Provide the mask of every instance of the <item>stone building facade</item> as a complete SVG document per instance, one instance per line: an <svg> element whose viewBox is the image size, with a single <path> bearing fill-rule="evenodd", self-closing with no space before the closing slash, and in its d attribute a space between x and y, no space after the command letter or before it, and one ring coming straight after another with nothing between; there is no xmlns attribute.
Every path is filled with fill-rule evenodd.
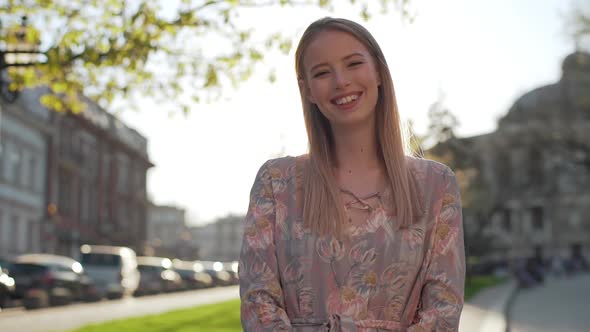
<svg viewBox="0 0 590 332"><path fill-rule="evenodd" d="M198 258L198 245L193 239L190 231L186 224L186 210L174 206L158 205L150 205L148 211L147 234L147 242L148 248L146 254L150 255L187 260L194 260Z"/></svg>
<svg viewBox="0 0 590 332"><path fill-rule="evenodd" d="M513 258L540 255L546 258L557 255L568 256L574 253L581 253L590 258L590 53L578 51L565 58L562 65L562 77L558 82L532 90L519 97L505 116L501 119L495 132L481 136L459 139L461 144L478 162L485 189L491 200L490 221L486 231L494 237L490 255L497 259ZM466 228L480 217L467 214L465 216Z"/></svg>
<svg viewBox="0 0 590 332"><path fill-rule="evenodd" d="M24 91L14 103L8 103L0 98L0 256L6 257L29 252L42 251L40 237L45 208L47 183L46 178L49 138L52 132L49 122L50 116L49 111L38 103L39 94L43 93L43 89L37 89Z"/></svg>
<svg viewBox="0 0 590 332"><path fill-rule="evenodd" d="M212 223L203 226L195 227L191 229L193 240L199 248L199 258L204 260L215 261L222 261L226 262L238 260L241 248L243 232L243 221L246 216L240 215L231 215L219 219Z"/></svg>
<svg viewBox="0 0 590 332"><path fill-rule="evenodd" d="M48 166L48 210L45 231L43 235L47 247L44 251L73 256L77 255L80 244L124 245L142 253L146 243L146 227L148 202L146 190L146 171L153 166L147 155L147 139L93 102L87 100L87 109L79 115L65 114L54 114L53 125L55 132L51 142Z"/></svg>
<svg viewBox="0 0 590 332"><path fill-rule="evenodd" d="M146 173L153 165L148 158L146 138L124 124L114 116L87 99L87 109L79 115L52 112L40 104L39 97L48 92L46 88L24 90L13 102L1 100L0 119L0 256L9 257L24 253L42 252L59 254L76 257L81 243L104 244L129 246L141 253L145 247L147 214Z"/></svg>

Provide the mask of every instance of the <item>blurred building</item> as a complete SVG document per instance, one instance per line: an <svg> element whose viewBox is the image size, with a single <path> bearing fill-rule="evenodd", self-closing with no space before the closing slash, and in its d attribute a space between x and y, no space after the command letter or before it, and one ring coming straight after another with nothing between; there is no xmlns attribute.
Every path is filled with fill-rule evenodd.
<svg viewBox="0 0 590 332"><path fill-rule="evenodd" d="M53 126L57 129L50 148L48 168L48 203L47 226L44 233L45 251L76 256L80 245L85 243L128 246L141 253L145 245L148 202L146 192L146 174L148 169L153 166L147 155L147 139L140 134L127 126L114 116L90 100L86 100L87 109L79 115L54 113Z"/></svg>
<svg viewBox="0 0 590 332"><path fill-rule="evenodd" d="M45 215L46 199L46 172L50 138L53 131L49 122L50 112L39 103L39 95L45 91L42 88L24 91L14 103L8 103L0 97L0 256L11 256L29 252L34 252L42 250L40 240L42 221Z"/></svg>
<svg viewBox="0 0 590 332"><path fill-rule="evenodd" d="M476 160L487 192L490 208L490 216L465 215L466 223L491 219L486 231L495 238L491 243L490 254L496 258L524 257L537 254L547 257L557 254L568 255L577 252L584 252L590 258L590 177L590 53L578 51L566 57L562 65L562 77L558 82L537 88L518 98L508 112L499 122L497 130L493 133L457 140L461 147Z"/></svg>
<svg viewBox="0 0 590 332"><path fill-rule="evenodd" d="M198 250L197 245L193 240L191 233L186 225L185 210L174 206L161 206L151 204L148 211L147 236L147 242L148 248L146 254L162 257L177 258L187 260L194 260L198 258Z"/></svg>
<svg viewBox="0 0 590 332"><path fill-rule="evenodd" d="M214 222L200 227L193 227L191 231L194 241L199 245L199 258L204 260L221 261L233 261L238 259L240 254L243 232L243 222L244 216L229 215Z"/></svg>
<svg viewBox="0 0 590 332"><path fill-rule="evenodd" d="M145 225L147 220L146 173L152 165L147 154L147 140L134 130L126 126L115 117L88 99L86 111L78 115L52 112L40 104L39 97L48 92L46 88L24 90L11 104L2 100L0 139L0 256L11 256L27 252L44 252L76 256L82 243L122 245L129 246L141 252L145 245L146 233Z"/></svg>

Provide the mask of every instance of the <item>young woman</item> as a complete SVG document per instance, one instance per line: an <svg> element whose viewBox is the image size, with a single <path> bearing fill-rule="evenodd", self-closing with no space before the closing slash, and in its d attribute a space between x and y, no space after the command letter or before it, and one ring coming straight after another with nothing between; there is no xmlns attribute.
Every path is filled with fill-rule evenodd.
<svg viewBox="0 0 590 332"><path fill-rule="evenodd" d="M357 23L345 19L325 18L312 23L305 32L296 51L296 66L309 144L309 155L270 160L261 167L253 185L240 258L240 285L242 325L246 331L457 331L462 308L465 266L460 198L454 175L448 167L435 162L405 156L392 79L382 51L368 31Z"/></svg>

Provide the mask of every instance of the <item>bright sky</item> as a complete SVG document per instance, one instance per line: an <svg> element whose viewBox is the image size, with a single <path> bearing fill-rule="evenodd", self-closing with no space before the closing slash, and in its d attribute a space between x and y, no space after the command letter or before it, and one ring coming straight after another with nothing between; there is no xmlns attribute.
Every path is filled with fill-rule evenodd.
<svg viewBox="0 0 590 332"><path fill-rule="evenodd" d="M428 107L436 100L441 88L446 96L446 104L460 121L459 136L468 136L494 131L498 118L505 114L517 97L529 90L559 80L561 60L574 50L574 42L566 33L564 18L571 2L560 0L413 0L418 14L413 24L401 25L398 13L391 12L385 16L378 16L364 24L380 43L390 65L402 116L413 121L419 134L426 131ZM180 115L170 118L166 108L146 102L139 113L130 111L122 113L123 120L148 138L150 159L157 165L148 172L148 193L157 204L171 204L188 209L188 224L203 224L230 213L246 213L249 191L258 168L267 159L284 155L298 155L306 152L307 144L298 90L294 72L293 50L289 56L268 58L267 63L277 68L277 80L273 85L266 81L267 70L262 70L236 92L231 92L218 103L195 105L189 117ZM333 14L314 9L306 9L288 16L262 13L252 21L301 34L306 26L317 18L328 15L361 21L347 9L338 9Z"/></svg>

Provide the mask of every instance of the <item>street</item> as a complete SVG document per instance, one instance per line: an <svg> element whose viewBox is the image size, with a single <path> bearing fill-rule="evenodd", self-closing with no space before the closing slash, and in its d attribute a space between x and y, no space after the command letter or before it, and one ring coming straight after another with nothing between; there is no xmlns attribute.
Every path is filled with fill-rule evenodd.
<svg viewBox="0 0 590 332"><path fill-rule="evenodd" d="M521 290L516 299L511 311L510 332L584 332L590 330L590 311L588 307L590 296L590 274L585 273L568 278L549 278L544 285L529 289Z"/></svg>
<svg viewBox="0 0 590 332"><path fill-rule="evenodd" d="M103 301L95 303L85 303L39 310L29 311L22 309L12 309L0 312L0 331L4 332L21 331L33 332L54 331L65 331L93 323L136 316L161 313L177 309L214 303L239 298L238 286L229 286L200 290L159 295L110 301Z"/></svg>

